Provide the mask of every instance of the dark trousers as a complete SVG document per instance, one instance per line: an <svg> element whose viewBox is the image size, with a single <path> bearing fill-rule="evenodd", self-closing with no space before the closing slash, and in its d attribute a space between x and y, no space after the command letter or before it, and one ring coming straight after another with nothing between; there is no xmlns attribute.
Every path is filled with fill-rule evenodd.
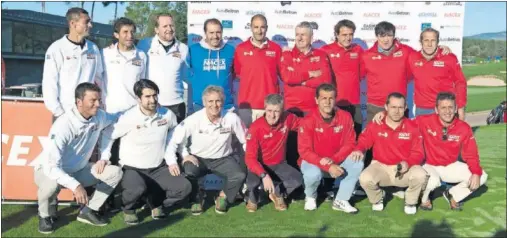
<svg viewBox="0 0 507 238"><path fill-rule="evenodd" d="M362 127L363 119L361 111L361 105L359 104L357 105L352 105L342 106L338 106L341 110L348 111L351 116L354 122L354 129L356 133L356 140L362 131Z"/></svg>
<svg viewBox="0 0 507 238"><path fill-rule="evenodd" d="M178 124L185 119L186 115L186 107L185 103L179 103L181 104L177 104L168 106L163 106L166 108L170 110L176 115L177 121Z"/></svg>
<svg viewBox="0 0 507 238"><path fill-rule="evenodd" d="M150 203L152 209L160 206L169 207L182 200L188 196L192 189L191 184L183 175L175 176L171 175L164 160L158 167L147 169L140 169L127 166L123 166L123 177L121 182L122 190L122 199L124 212L129 213L134 213L139 200L147 192L149 193Z"/></svg>
<svg viewBox="0 0 507 238"><path fill-rule="evenodd" d="M284 194L288 196L296 189L302 185L303 178L301 173L297 170L288 164L285 161L277 165L270 165L272 166L262 165L267 173L272 179L275 186L275 193L277 196L281 196ZM258 186L262 183L262 179L257 175L249 171L248 173L246 181L249 191L249 200L257 205L259 198L259 191Z"/></svg>
<svg viewBox="0 0 507 238"><path fill-rule="evenodd" d="M235 200L235 196L240 190L246 178L246 173L235 157L231 155L217 159L206 159L193 155L197 158L199 165L197 168L192 162L187 162L183 164L184 171L192 185L192 192L190 196L190 200L196 201L198 196L199 187L198 183L198 179L206 175L210 172L220 177L224 180L224 186L223 190L226 196L228 204L232 204Z"/></svg>
<svg viewBox="0 0 507 238"><path fill-rule="evenodd" d="M299 159L298 146L298 132L294 131L289 131L289 133L287 139L287 146L286 157L287 163L298 170L300 170L299 165L298 167L297 160ZM304 112L298 109L294 109L292 108L287 110L295 115L300 118L304 118Z"/></svg>

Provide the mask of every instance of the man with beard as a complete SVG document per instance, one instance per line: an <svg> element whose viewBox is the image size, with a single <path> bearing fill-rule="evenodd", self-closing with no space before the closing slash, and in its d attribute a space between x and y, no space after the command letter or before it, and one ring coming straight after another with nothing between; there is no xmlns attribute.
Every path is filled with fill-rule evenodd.
<svg viewBox="0 0 507 238"><path fill-rule="evenodd" d="M407 188L405 198L405 205L404 210L406 214L416 214L416 205L427 181L427 174L421 166L424 157L422 140L421 135L417 126L414 122L404 117L404 113L407 107L405 97L400 93L396 92L388 95L385 107L387 114L382 124L370 123L359 137L356 148L352 155L355 159L359 160L363 159L365 151L373 147L373 160L369 166L361 173L359 180L362 187L365 191L372 206L372 211L382 211L384 208L384 202L385 192L381 187L393 186L403 188Z"/></svg>
<svg viewBox="0 0 507 238"><path fill-rule="evenodd" d="M269 40L266 36L268 26L266 16L258 14L251 17L251 26L252 36L246 41L240 44L236 48L234 58L234 72L239 79L238 114L248 129L252 122L261 117L264 113L264 98L270 94L276 94L280 92L278 81L279 64L281 56L281 49L279 45Z"/></svg>
<svg viewBox="0 0 507 238"><path fill-rule="evenodd" d="M176 115L178 124L186 117L187 108L184 102L184 87L183 82L187 80L188 70L188 64L186 60L188 55L188 46L175 38L175 28L173 16L167 13L161 13L155 16L155 36L151 38L146 38L139 42L138 48L144 51L148 56L147 74L145 78L148 78L157 84L160 90L159 103L170 110Z"/></svg>
<svg viewBox="0 0 507 238"><path fill-rule="evenodd" d="M198 179L204 176L210 172L215 174L222 178L224 182L223 192L215 198L215 211L219 214L223 214L227 212L228 206L234 202L236 194L240 191L241 187L245 181L246 173L234 157L232 141L234 135L243 146L245 150L245 129L239 117L234 112L222 110L225 98L223 88L211 84L202 91L202 102L204 108L194 113L188 117L181 123L177 127L169 143L169 147L172 153L168 153L168 156L176 156L175 153L178 152L182 155L183 159L181 163L185 174L192 184L192 192L189 198L193 204L191 210L193 215L200 215L203 211L203 191L199 188ZM175 157L167 160L176 161Z"/></svg>
<svg viewBox="0 0 507 238"><path fill-rule="evenodd" d="M442 49L438 47L439 41L439 31L432 28L427 28L420 33L420 42L422 47L421 51L412 53L407 60L411 71L414 77L415 88L414 93L414 100L416 107L415 116L435 113L434 107L437 94L442 91L452 92L457 96L458 116L460 120L464 120L466 102L467 98L467 83L457 58L454 54L450 53L446 55L442 54Z"/></svg>
<svg viewBox="0 0 507 238"><path fill-rule="evenodd" d="M158 105L158 98L159 88L153 81L142 79L133 86L135 94L138 98L138 105L128 110L119 117L117 123L107 129L103 136L101 148L102 154L101 159L106 159L110 157L110 150L113 139L121 139L119 164L122 166L124 175L121 182L124 217L125 224L133 225L138 224L139 221L135 210L138 201L147 191L151 199L152 213L152 219L160 219L165 217L163 208L171 207L177 202L185 198L191 191L191 185L180 172L179 166L174 155L168 155L172 152L167 146L172 134L173 130L177 125L176 117L172 111Z"/></svg>

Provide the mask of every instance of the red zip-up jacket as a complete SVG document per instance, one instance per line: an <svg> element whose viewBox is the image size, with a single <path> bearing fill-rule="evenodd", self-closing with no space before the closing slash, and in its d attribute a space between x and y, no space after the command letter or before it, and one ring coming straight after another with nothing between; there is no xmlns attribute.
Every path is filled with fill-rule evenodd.
<svg viewBox="0 0 507 238"><path fill-rule="evenodd" d="M334 118L329 124L324 121L318 109L313 110L310 114L306 115L301 124L298 136L298 151L300 155L298 162L299 166L303 160L317 166L328 173L330 165L320 165L320 159L327 157L334 161L335 164L341 164L354 149L356 135L352 118L348 112L336 108Z"/></svg>
<svg viewBox="0 0 507 238"><path fill-rule="evenodd" d="M426 159L425 163L436 166L446 166L457 161L460 153L463 159L467 164L472 174L482 175L482 168L480 167L480 163L478 149L471 127L465 122L456 117L448 127L447 132L447 140L443 141L443 129L444 127L437 114L419 116L415 119L419 126L423 138L425 155Z"/></svg>
<svg viewBox="0 0 507 238"><path fill-rule="evenodd" d="M249 170L253 173L259 176L262 173L266 173L262 165L262 164L270 166L279 164L285 160L287 141L289 131L297 131L300 123L301 119L291 113L285 112L280 119L280 121L277 126L270 126L264 117L262 117L253 122L246 137L247 144L246 147L245 162Z"/></svg>
<svg viewBox="0 0 507 238"><path fill-rule="evenodd" d="M281 47L274 42L268 40L260 48L253 45L250 38L246 41L241 43L236 47L234 55L234 61L233 65L235 73L239 78L239 87L238 104L240 109L241 108L264 109L264 101L266 95L273 94L278 94L280 91L278 81L278 73L280 65L280 60L282 53Z"/></svg>
<svg viewBox="0 0 507 238"><path fill-rule="evenodd" d="M389 56L383 54L378 52L378 41L371 48L364 52L361 58L363 67L361 75L365 75L367 82L367 103L382 107L385 103L387 96L393 92L398 92L406 96L407 94L407 87L408 81L411 77L410 68L408 64L408 57L414 50L409 46L403 44L395 40L394 43L394 48Z"/></svg>
<svg viewBox="0 0 507 238"><path fill-rule="evenodd" d="M422 138L417 125L415 122L408 119L403 119L400 125L395 129L390 128L386 123L384 117L382 126L375 123L369 123L368 125L359 137L356 150L365 151L373 147L373 159L387 165L395 165L405 160L409 166L417 165L421 165L424 159Z"/></svg>
<svg viewBox="0 0 507 238"><path fill-rule="evenodd" d="M282 53L280 73L282 80L284 83L284 97L285 109L297 108L304 112L308 112L315 108L316 108L315 95L315 90L321 83L331 83L332 81L329 62L326 54L324 51L317 49L311 49L309 53L305 55L299 51L295 46L292 51L286 51ZM309 71L315 71L317 70L321 70L322 74L318 77L313 78L309 78ZM303 81L305 85L302 85Z"/></svg>
<svg viewBox="0 0 507 238"><path fill-rule="evenodd" d="M349 48L345 48L334 42L324 46L320 49L326 52L330 62L334 80L337 90L337 105L342 106L355 105L360 104L360 80L364 77L360 75L361 71L360 68L361 58L364 51L358 44L352 44Z"/></svg>
<svg viewBox="0 0 507 238"><path fill-rule="evenodd" d="M408 60L411 71L414 77L415 88L414 93L414 100L416 105L421 108L430 109L435 107L436 99L438 93L444 91L455 93L457 99L456 101L459 108L466 106L467 96L467 83L458 60L454 54L450 53L447 55L442 55L442 49L438 48L435 56L430 61L426 60L420 51L411 53Z"/></svg>

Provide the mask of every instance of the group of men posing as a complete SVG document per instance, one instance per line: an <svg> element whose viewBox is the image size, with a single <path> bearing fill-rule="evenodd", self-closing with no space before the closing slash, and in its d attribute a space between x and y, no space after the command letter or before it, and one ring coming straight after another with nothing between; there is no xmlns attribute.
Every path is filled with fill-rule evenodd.
<svg viewBox="0 0 507 238"><path fill-rule="evenodd" d="M97 212L117 185L121 184L122 207L126 224L138 224L136 210L145 202L152 210L152 218L160 219L166 216L163 208L172 207L189 197L192 215L203 213L204 191L198 180L210 172L223 178L223 189L215 199L215 212L225 213L245 184L248 191L246 207L249 212L257 211L261 187L267 192L276 209L282 211L287 209L287 198L297 188L304 186L305 210L316 210L317 189L323 178L333 178L338 189L332 205L333 209L351 213L359 211L348 203L359 181L375 211L384 210L384 187L390 186L406 188L404 213L414 214L421 195L420 209L432 210L430 193L443 182L458 184L445 190L444 195L453 210L461 210L461 201L486 181L487 176L480 166L476 143L470 126L463 121L466 102L466 82L456 57L444 46L438 47L439 32L431 28L425 29L420 36L422 50L418 52L396 40L394 24L381 21L374 30L378 40L373 47L365 51L352 42L355 24L348 20L340 20L334 28L336 41L319 49L312 48L312 26L306 21L297 25L295 47L291 50L283 50L275 43L266 38L267 20L262 14L251 18L252 37L235 47L222 42L222 26L218 19L207 19L204 24L205 39L189 48L174 37L175 28L171 14L160 14L155 18L155 36L134 44L135 23L126 18L119 18L114 25L114 35L118 42L101 51L90 41L86 40L91 24L87 12L80 8L70 8L66 15L69 25L69 33L51 45L47 52L43 76L44 102L55 118L50 134L51 141L45 161L35 168L35 181L38 187L39 217L39 232L52 233L56 219L56 197L62 187L72 190L77 202L83 206L76 220L98 226L108 224ZM367 127L362 131L359 97L359 83L365 76L368 84ZM406 119L406 91L409 78L415 81L416 120ZM286 155L293 149L288 142L295 133L299 158L294 162ZM234 107L232 96L232 82L236 77L239 81L238 109ZM183 81L188 82L192 97L186 106L183 97ZM97 143L100 155L97 162L90 162L90 158ZM93 185L97 188L89 201L85 188ZM363 159L368 150L373 150L371 164ZM280 95L278 77L284 82L284 95ZM119 161L114 161L115 147L119 147ZM242 149L246 156L239 156Z"/></svg>

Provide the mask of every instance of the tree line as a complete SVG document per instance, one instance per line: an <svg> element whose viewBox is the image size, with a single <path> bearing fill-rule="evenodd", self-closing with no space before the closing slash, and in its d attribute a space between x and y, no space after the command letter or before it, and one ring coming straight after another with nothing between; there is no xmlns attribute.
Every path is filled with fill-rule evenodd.
<svg viewBox="0 0 507 238"><path fill-rule="evenodd" d="M463 38L463 51L462 56L472 56L482 58L501 56L503 58L507 57L506 56L507 42L502 40L491 40L473 39Z"/></svg>

